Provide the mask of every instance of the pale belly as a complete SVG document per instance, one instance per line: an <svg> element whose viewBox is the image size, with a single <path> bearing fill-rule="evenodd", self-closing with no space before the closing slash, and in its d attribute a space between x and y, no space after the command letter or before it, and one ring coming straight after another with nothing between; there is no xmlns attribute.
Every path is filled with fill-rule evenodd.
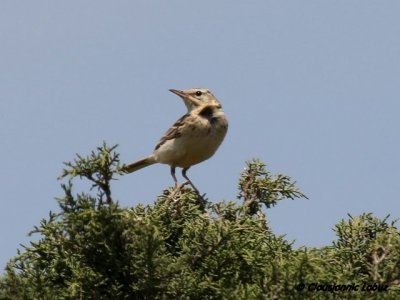
<svg viewBox="0 0 400 300"><path fill-rule="evenodd" d="M154 152L157 162L166 164L177 167L186 168L199 163L210 158L216 151L224 139L226 132L226 128L211 128L211 130L197 130L188 134L184 134L175 139L166 141L161 147Z"/></svg>

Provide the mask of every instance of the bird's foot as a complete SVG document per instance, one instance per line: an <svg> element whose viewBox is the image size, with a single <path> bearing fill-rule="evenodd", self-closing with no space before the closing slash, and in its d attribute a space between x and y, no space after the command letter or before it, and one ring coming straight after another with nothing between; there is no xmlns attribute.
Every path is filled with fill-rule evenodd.
<svg viewBox="0 0 400 300"><path fill-rule="evenodd" d="M199 190L194 186L192 182L188 180L188 181L185 182L180 185L179 188L179 189L183 190L182 189L185 187L183 186L190 185L195 192L199 195L200 195Z"/></svg>
<svg viewBox="0 0 400 300"><path fill-rule="evenodd" d="M194 191L197 196L197 200L199 205L201 206L204 210L207 202L206 196L205 192L202 196L199 191L190 181L187 181L181 184L175 183L175 188L170 190L168 194L168 198L175 202L179 201L181 198L181 196L187 192ZM186 186L190 185L190 187Z"/></svg>
<svg viewBox="0 0 400 300"><path fill-rule="evenodd" d="M202 196L200 193L198 189L193 185L191 181L187 181L185 182L179 186L179 190L181 191L185 191L184 186L189 185L191 186L193 190L197 195L199 203L203 208L207 202L206 197L205 198L206 194L205 192Z"/></svg>

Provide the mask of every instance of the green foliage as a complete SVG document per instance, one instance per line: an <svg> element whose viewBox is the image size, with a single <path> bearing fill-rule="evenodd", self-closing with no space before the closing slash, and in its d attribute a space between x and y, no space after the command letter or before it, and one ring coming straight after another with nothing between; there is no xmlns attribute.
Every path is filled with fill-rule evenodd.
<svg viewBox="0 0 400 300"><path fill-rule="evenodd" d="M380 220L368 214L343 220L334 228L338 238L331 246L307 249L303 247L296 249L282 236L275 235L269 228L265 215L265 209L277 204L280 200L306 197L295 186L289 177L279 174L273 177L260 161L249 161L239 180L239 198L243 203L227 202L211 202L197 194L193 190L169 188L152 205L123 208L111 197L111 183L119 169L119 157L114 148L104 144L87 157L77 156L73 163L67 163L61 177L68 177L67 182L62 184L64 196L58 199L60 213L51 212L31 233L39 235L40 239L23 248L7 265L6 272L0 279L0 299L366 299L396 299L399 292L400 236L394 222L389 224L387 218ZM96 193L74 193L72 183L76 176L90 181ZM358 285L357 291L314 291L312 283L329 289L329 285ZM388 285L388 292L361 291L364 284ZM305 283L305 289L300 291L299 285Z"/></svg>
<svg viewBox="0 0 400 300"><path fill-rule="evenodd" d="M239 193L238 198L244 201L243 206L245 207L249 214L255 214L259 212L261 207L261 203L265 205L267 208L276 205L277 201L284 199L307 198L295 185L295 182L291 182L290 176L279 174L273 177L266 169L265 164L257 160L253 160L248 162L247 163L247 167L241 175L239 182Z"/></svg>
<svg viewBox="0 0 400 300"><path fill-rule="evenodd" d="M388 223L388 216L382 220L373 217L372 214L364 214L358 217L353 217L349 215L349 221L343 220L336 225L335 231L339 239L333 243L337 251L336 256L338 260L337 263L342 272L351 273L356 277L362 277L378 283L396 286L400 286L400 238L398 229L395 226L395 221Z"/></svg>

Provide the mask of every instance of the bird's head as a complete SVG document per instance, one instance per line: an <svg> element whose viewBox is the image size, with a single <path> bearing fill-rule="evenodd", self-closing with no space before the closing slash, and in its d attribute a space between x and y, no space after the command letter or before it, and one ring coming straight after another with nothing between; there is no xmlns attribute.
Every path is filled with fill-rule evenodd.
<svg viewBox="0 0 400 300"><path fill-rule="evenodd" d="M182 98L189 111L193 110L193 109L203 105L206 104L219 104L218 100L216 98L211 92L211 91L205 88L192 88L194 89L182 90L170 89L171 92L177 95Z"/></svg>

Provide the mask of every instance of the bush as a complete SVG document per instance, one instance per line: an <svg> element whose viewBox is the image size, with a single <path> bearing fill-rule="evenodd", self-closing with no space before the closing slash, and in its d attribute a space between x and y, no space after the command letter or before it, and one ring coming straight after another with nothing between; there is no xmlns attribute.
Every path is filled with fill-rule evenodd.
<svg viewBox="0 0 400 300"><path fill-rule="evenodd" d="M61 185L65 195L58 200L60 212L50 212L30 234L40 234L40 240L24 247L8 264L0 282L0 299L339 299L395 299L399 292L400 280L400 237L394 221L389 224L387 218L380 220L368 213L340 221L336 227L337 239L332 245L318 249L301 247L297 249L282 236L275 235L268 226L264 211L285 199L305 198L304 194L299 191L289 177L280 174L273 176L267 171L264 164L256 160L250 161L240 177L238 198L243 202L212 202L190 189L169 188L160 195L153 205L122 208L112 197L111 182L121 169L119 155L115 152L116 146L111 147L104 144L87 157L78 156L73 162L68 163L61 177L69 180ZM74 194L72 182L77 176L92 183L92 192Z"/></svg>

